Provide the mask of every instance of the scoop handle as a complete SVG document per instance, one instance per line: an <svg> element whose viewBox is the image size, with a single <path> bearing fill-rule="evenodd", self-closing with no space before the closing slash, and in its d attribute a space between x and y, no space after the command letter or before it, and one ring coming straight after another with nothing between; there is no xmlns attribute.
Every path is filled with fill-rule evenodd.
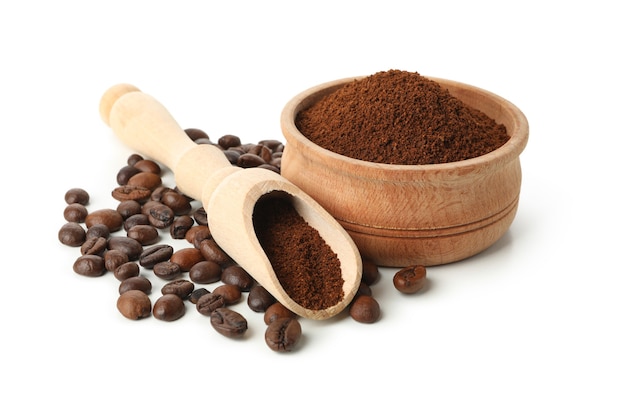
<svg viewBox="0 0 626 417"><path fill-rule="evenodd" d="M108 89L103 95L100 102L100 115L104 122L108 124L117 137L128 146L144 156L160 163L172 170L178 188L188 196L204 202L210 193L220 181L218 180L241 168L233 167L220 149L213 145L207 144L199 145L191 140L169 112L159 101L130 84L117 84ZM211 187L207 187L207 182L215 184Z"/></svg>

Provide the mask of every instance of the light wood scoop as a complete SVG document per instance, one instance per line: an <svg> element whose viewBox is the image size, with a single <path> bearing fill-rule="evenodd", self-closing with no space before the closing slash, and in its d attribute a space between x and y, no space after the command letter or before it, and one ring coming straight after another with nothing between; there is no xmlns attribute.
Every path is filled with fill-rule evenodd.
<svg viewBox="0 0 626 417"><path fill-rule="evenodd" d="M232 166L219 148L209 144L198 145L191 140L163 105L131 84L118 84L106 91L100 102L100 116L109 125L117 137L135 151L168 167L174 174L176 185L183 193L201 202L206 211L212 235L218 245L275 297L280 302L299 316L318 320L330 318L344 310L353 298L360 283L362 271L361 256L352 239L337 221L312 198L279 174L262 168L241 168ZM311 227L315 228L340 259L344 297L339 303L323 310L311 310L296 303L284 290L256 236L252 220L255 205L259 198L268 194L286 196L297 211Z"/></svg>

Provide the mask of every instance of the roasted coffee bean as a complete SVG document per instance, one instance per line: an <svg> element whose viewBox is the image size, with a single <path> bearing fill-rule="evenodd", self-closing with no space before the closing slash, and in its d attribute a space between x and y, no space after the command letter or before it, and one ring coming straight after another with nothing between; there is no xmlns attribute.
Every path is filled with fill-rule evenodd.
<svg viewBox="0 0 626 417"><path fill-rule="evenodd" d="M265 310L264 317L264 321L267 326L278 319L289 318L295 318L296 314L287 308L279 302L275 302L275 303L271 305Z"/></svg>
<svg viewBox="0 0 626 417"><path fill-rule="evenodd" d="M194 246L194 247L199 249L200 242L205 239L211 238L211 234L208 226L204 225L194 225L189 229L185 235L185 240Z"/></svg>
<svg viewBox="0 0 626 417"><path fill-rule="evenodd" d="M124 220L128 219L130 216L141 213L141 205L138 201L132 200L125 201L121 201L118 205L116 209L120 214Z"/></svg>
<svg viewBox="0 0 626 417"><path fill-rule="evenodd" d="M117 210L113 209L106 208L93 211L87 215L85 219L85 223L88 228L96 224L102 224L106 225L111 233L112 233L121 229L123 224L124 220L120 214Z"/></svg>
<svg viewBox="0 0 626 417"><path fill-rule="evenodd" d="M79 247L85 242L86 238L86 232L84 228L79 224L74 222L69 222L60 227L58 234L58 240L63 244L67 246L74 247Z"/></svg>
<svg viewBox="0 0 626 417"><path fill-rule="evenodd" d="M366 295L370 296L372 295L372 291L370 287L370 286L363 282L360 282L360 284L357 290L356 295Z"/></svg>
<svg viewBox="0 0 626 417"><path fill-rule="evenodd" d="M115 278L119 280L119 281L123 281L132 277L135 277L139 275L140 269L139 265L135 262L129 261L120 265L113 271Z"/></svg>
<svg viewBox="0 0 626 417"><path fill-rule="evenodd" d="M261 144L257 144L249 149L248 152L250 154L256 155L260 157L264 160L265 163L269 163L271 161L272 157L272 152L270 148Z"/></svg>
<svg viewBox="0 0 626 417"><path fill-rule="evenodd" d="M139 169L142 172L148 172L157 175L161 176L161 168L159 164L152 160L147 159L143 159L134 163L134 167Z"/></svg>
<svg viewBox="0 0 626 417"><path fill-rule="evenodd" d="M170 260L172 262L178 264L183 272L188 272L195 265L200 262L204 260L204 258L200 250L195 248L181 248L176 251L171 255Z"/></svg>
<svg viewBox="0 0 626 417"><path fill-rule="evenodd" d="M119 250L125 252L131 261L137 260L142 253L144 249L142 245L137 241L131 238L124 236L111 236L108 240L108 250Z"/></svg>
<svg viewBox="0 0 626 417"><path fill-rule="evenodd" d="M238 158L237 165L243 168L251 168L259 166L267 162L263 158L255 154L245 153Z"/></svg>
<svg viewBox="0 0 626 417"><path fill-rule="evenodd" d="M166 205L162 203L158 202L154 202L154 204L150 205L148 212L148 218L151 224L159 229L164 229L169 227L174 221L175 215L172 209Z"/></svg>
<svg viewBox="0 0 626 417"><path fill-rule="evenodd" d="M86 207L79 203L70 203L64 210L63 215L66 221L70 222L83 223L88 215L88 211Z"/></svg>
<svg viewBox="0 0 626 417"><path fill-rule="evenodd" d="M200 297L197 301L195 305L198 312L203 315L208 316L214 311L218 308L225 307L226 303L224 297L219 294L208 293Z"/></svg>
<svg viewBox="0 0 626 417"><path fill-rule="evenodd" d="M182 215L177 217L170 226L170 236L174 239L184 239L187 233L191 228L194 224L194 220L191 216L187 215Z"/></svg>
<svg viewBox="0 0 626 417"><path fill-rule="evenodd" d="M84 240L86 241L81 245L80 251L82 255L97 255L102 256L107 248L107 239L102 237L95 237Z"/></svg>
<svg viewBox="0 0 626 417"><path fill-rule="evenodd" d="M223 151L223 155L224 154L231 165L236 165L238 160L240 156L243 152L232 149L228 149Z"/></svg>
<svg viewBox="0 0 626 417"><path fill-rule="evenodd" d="M104 265L104 261L103 257L96 255L82 255L74 261L73 268L74 272L80 275L84 276L93 277L97 277L103 275L106 271Z"/></svg>
<svg viewBox="0 0 626 417"><path fill-rule="evenodd" d="M379 320L380 314L380 307L377 301L372 296L364 295L357 295L352 301L349 307L349 315L356 321L362 323L373 323Z"/></svg>
<svg viewBox="0 0 626 417"><path fill-rule="evenodd" d="M110 232L107 226L102 224L95 224L87 229L86 234L86 240L87 238L98 237L103 237L108 239L110 235Z"/></svg>
<svg viewBox="0 0 626 417"><path fill-rule="evenodd" d="M188 128L184 130L187 135L191 140L195 141L198 139L209 139L209 138L208 134L201 129L195 128Z"/></svg>
<svg viewBox="0 0 626 417"><path fill-rule="evenodd" d="M362 277L361 281L369 286L375 284L379 279L379 272L378 267L373 261L364 258L362 261Z"/></svg>
<svg viewBox="0 0 626 417"><path fill-rule="evenodd" d="M199 299L203 296L210 293L211 292L207 289L203 287L195 289L195 290L190 294L189 299L192 304L196 304Z"/></svg>
<svg viewBox="0 0 626 417"><path fill-rule="evenodd" d="M168 294L172 294L176 295L182 299L187 299L193 291L195 289L195 285L191 281L180 279L168 283L162 287L161 292L163 295Z"/></svg>
<svg viewBox="0 0 626 417"><path fill-rule="evenodd" d="M166 193L161 197L160 202L164 204L170 208L174 213L177 216L185 215L191 212L192 207L190 201L183 195L175 191L171 191Z"/></svg>
<svg viewBox="0 0 626 417"><path fill-rule="evenodd" d="M207 284L216 282L220 281L221 277L222 269L216 262L203 260L193 265L189 270L189 277L193 282L201 284Z"/></svg>
<svg viewBox="0 0 626 417"><path fill-rule="evenodd" d="M152 191L150 198L151 201L160 202L162 198L166 193L171 192L175 192L175 190L170 187L162 185Z"/></svg>
<svg viewBox="0 0 626 417"><path fill-rule="evenodd" d="M118 291L120 295L121 294L128 291L134 290L138 290L143 292L146 294L150 294L152 287L150 280L142 276L135 276L124 280L120 283Z"/></svg>
<svg viewBox="0 0 626 417"><path fill-rule="evenodd" d="M136 240L144 246L151 245L159 241L160 237L158 229L151 225L133 225L127 232L127 236Z"/></svg>
<svg viewBox="0 0 626 417"><path fill-rule="evenodd" d="M66 203L69 204L77 203L83 205L87 205L89 201L90 197L87 191L81 188L70 188L65 194L64 198Z"/></svg>
<svg viewBox="0 0 626 417"><path fill-rule="evenodd" d="M116 200L121 202L128 201L135 201L141 204L145 202L150 198L151 190L144 186L130 183L114 188L110 195Z"/></svg>
<svg viewBox="0 0 626 417"><path fill-rule="evenodd" d="M200 225L207 226L208 224L208 220L206 210L202 207L197 208L193 213L193 217L196 222Z"/></svg>
<svg viewBox="0 0 626 417"><path fill-rule="evenodd" d="M227 149L232 147L236 147L241 145L241 141L239 137L235 135L229 134L228 134L219 138L217 144L223 149Z"/></svg>
<svg viewBox="0 0 626 417"><path fill-rule="evenodd" d="M119 170L116 177L116 181L118 185L123 186L127 185L129 179L133 176L139 173L140 171L139 169L131 165L126 165Z"/></svg>
<svg viewBox="0 0 626 417"><path fill-rule="evenodd" d="M174 251L173 247L167 244L159 244L144 249L139 257L139 264L143 267L150 269L157 263L169 260L172 255Z"/></svg>
<svg viewBox="0 0 626 417"><path fill-rule="evenodd" d="M240 338L244 335L248 328L247 320L239 313L228 308L219 308L210 313L210 321L213 328L221 335L231 338Z"/></svg>
<svg viewBox="0 0 626 417"><path fill-rule="evenodd" d="M140 171L128 179L127 186L135 186L145 188L149 190L154 190L162 184L162 180L160 175L150 172L146 172ZM134 166L137 167L137 164Z"/></svg>
<svg viewBox="0 0 626 417"><path fill-rule="evenodd" d="M125 220L123 226L124 230L128 232L133 226L138 225L148 225L152 226L147 215L143 213L138 213L132 215Z"/></svg>
<svg viewBox="0 0 626 417"><path fill-rule="evenodd" d="M257 167L265 169L278 173L280 173L280 169L276 166L268 163L265 163L260 165Z"/></svg>
<svg viewBox="0 0 626 417"><path fill-rule="evenodd" d="M119 250L108 250L103 254L105 265L105 269L110 272L114 272L119 266L129 261L127 254Z"/></svg>
<svg viewBox="0 0 626 417"><path fill-rule="evenodd" d="M160 320L169 322L177 320L184 316L186 308L182 299L174 294L164 294L155 301L153 308L153 316Z"/></svg>
<svg viewBox="0 0 626 417"><path fill-rule="evenodd" d="M272 153L282 152L284 145L281 141L273 139L267 139L263 140L260 140L258 143L267 147L272 151Z"/></svg>
<svg viewBox="0 0 626 417"><path fill-rule="evenodd" d="M242 294L241 290L237 286L230 284L222 284L213 289L212 293L221 295L224 299L226 306L231 305L236 303L240 301Z"/></svg>
<svg viewBox="0 0 626 417"><path fill-rule="evenodd" d="M240 288L241 292L246 292L250 291L253 286L255 282L251 275L246 272L241 266L237 265L231 265L223 269L221 276L221 281L226 284L230 284L235 285Z"/></svg>
<svg viewBox="0 0 626 417"><path fill-rule="evenodd" d="M165 280L171 280L181 275L182 271L179 265L170 261L163 261L159 262L153 266L153 272L156 276Z"/></svg>
<svg viewBox="0 0 626 417"><path fill-rule="evenodd" d="M140 154L134 153L133 152L127 159L127 164L131 166L135 165L137 162L144 159Z"/></svg>
<svg viewBox="0 0 626 417"><path fill-rule="evenodd" d="M120 294L117 301L117 310L125 317L132 320L136 320L150 316L152 307L149 296L145 293L139 290L130 290Z"/></svg>
<svg viewBox="0 0 626 417"><path fill-rule="evenodd" d="M219 246L212 238L210 239L203 239L199 245L199 249L206 260L209 260L217 263L223 267L233 262L230 257Z"/></svg>
<svg viewBox="0 0 626 417"><path fill-rule="evenodd" d="M266 288L260 285L256 285L251 288L247 299L247 303L250 309L256 312L265 312L267 308L276 302L275 298L272 294L268 292Z"/></svg>
<svg viewBox="0 0 626 417"><path fill-rule="evenodd" d="M424 288L426 281L426 269L424 265L413 265L401 269L394 274L393 280L393 284L396 289L402 293L407 294L413 294L418 292Z"/></svg>
<svg viewBox="0 0 626 417"><path fill-rule="evenodd" d="M302 333L301 326L297 318L282 318L274 321L267 326L265 334L265 340L268 347L274 351L281 352L289 352L294 350L300 340Z"/></svg>

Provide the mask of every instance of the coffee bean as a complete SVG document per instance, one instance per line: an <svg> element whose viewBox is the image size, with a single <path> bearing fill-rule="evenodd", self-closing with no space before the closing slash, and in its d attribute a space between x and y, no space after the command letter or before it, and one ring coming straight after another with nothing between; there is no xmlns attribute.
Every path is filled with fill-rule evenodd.
<svg viewBox="0 0 626 417"><path fill-rule="evenodd" d="M117 304L118 311L125 317L132 320L136 320L150 316L151 312L151 301L147 294L139 290L130 290L125 292L124 292L118 297Z"/></svg>
<svg viewBox="0 0 626 417"><path fill-rule="evenodd" d="M208 134L201 129L195 128L188 128L183 130L185 131L185 132L191 140L195 141L198 139L209 139L209 138Z"/></svg>
<svg viewBox="0 0 626 417"><path fill-rule="evenodd" d="M85 240L85 241L81 246L80 251L82 255L97 255L102 256L107 248L107 239L102 237L93 237Z"/></svg>
<svg viewBox="0 0 626 417"><path fill-rule="evenodd" d="M184 300L188 298L195 288L194 284L187 280L182 279L174 281L168 283L162 287L161 292L163 295L168 294L173 294L179 297Z"/></svg>
<svg viewBox="0 0 626 417"><path fill-rule="evenodd" d="M206 226L208 225L208 221L207 214L204 208L202 207L201 207L194 211L193 216L196 222L200 225Z"/></svg>
<svg viewBox="0 0 626 417"><path fill-rule="evenodd" d="M134 163L134 167L138 169L142 172L148 172L157 175L161 176L161 168L159 164L152 160L147 159L143 159Z"/></svg>
<svg viewBox="0 0 626 417"><path fill-rule="evenodd" d="M221 281L226 284L230 284L235 285L240 288L241 292L246 292L250 291L253 286L255 282L253 278L239 265L232 265L223 269L221 276Z"/></svg>
<svg viewBox="0 0 626 417"><path fill-rule="evenodd" d="M378 303L372 296L364 295L357 295L352 301L349 308L349 315L356 321L362 323L374 323L380 318L380 308Z"/></svg>
<svg viewBox="0 0 626 417"><path fill-rule="evenodd" d="M256 155L262 158L265 163L269 163L271 161L272 157L272 153L271 149L266 146L262 144L258 144L253 146L248 150L249 155L250 154Z"/></svg>
<svg viewBox="0 0 626 417"><path fill-rule="evenodd" d="M189 299L192 304L196 304L199 299L203 296L210 293L211 292L207 289L203 287L195 289L195 290L190 294Z"/></svg>
<svg viewBox="0 0 626 417"><path fill-rule="evenodd" d="M238 158L237 163L238 166L244 168L251 168L259 166L267 162L263 158L255 154L245 153Z"/></svg>
<svg viewBox="0 0 626 417"><path fill-rule="evenodd" d="M166 205L162 203L158 202L153 202L148 209L148 218L151 224L159 229L164 229L169 227L174 221L175 215L172 209Z"/></svg>
<svg viewBox="0 0 626 417"><path fill-rule="evenodd" d="M270 293L262 285L257 285L251 288L247 299L247 303L250 309L256 312L265 312L267 308L276 302L275 297Z"/></svg>
<svg viewBox="0 0 626 417"><path fill-rule="evenodd" d="M364 258L362 261L362 277L361 281L369 286L375 284L379 279L379 272L378 267L373 261Z"/></svg>
<svg viewBox="0 0 626 417"><path fill-rule="evenodd" d="M143 213L138 213L132 215L125 220L123 226L124 230L128 232L133 226L138 225L151 225L151 224L147 215Z"/></svg>
<svg viewBox="0 0 626 417"><path fill-rule="evenodd" d="M172 255L174 251L173 247L167 244L158 244L144 249L139 257L139 264L143 267L150 269L157 263L169 260Z"/></svg>
<svg viewBox="0 0 626 417"><path fill-rule="evenodd" d="M186 232L185 236L185 240L190 243L196 248L200 249L200 244L202 240L211 238L211 234L208 226L204 225L194 225Z"/></svg>
<svg viewBox="0 0 626 417"><path fill-rule="evenodd" d="M110 232L107 226L102 224L95 224L87 229L86 234L86 238L99 237L103 237L108 239L110 235Z"/></svg>
<svg viewBox="0 0 626 417"><path fill-rule="evenodd" d="M237 286L229 284L223 284L216 287L212 292L215 294L221 295L224 299L226 305L232 305L236 303L240 300L242 296L242 292Z"/></svg>
<svg viewBox="0 0 626 417"><path fill-rule="evenodd" d="M108 250L103 254L105 265L105 269L110 272L114 272L118 267L125 263L129 262L127 254L119 250Z"/></svg>
<svg viewBox="0 0 626 417"><path fill-rule="evenodd" d="M131 166L132 166L139 161L145 159L140 154L134 153L133 152L127 159L127 164Z"/></svg>
<svg viewBox="0 0 626 417"><path fill-rule="evenodd" d="M167 280L171 280L179 276L182 272L180 265L177 264L170 261L163 261L156 263L153 267L153 273L158 277Z"/></svg>
<svg viewBox="0 0 626 417"><path fill-rule="evenodd" d="M265 340L268 347L274 351L281 352L288 352L293 351L300 339L302 334L301 326L297 318L282 318L274 321L267 326L265 334Z"/></svg>
<svg viewBox="0 0 626 417"><path fill-rule="evenodd" d="M89 201L90 197L87 191L81 188L70 188L65 194L64 198L66 203L69 204L77 203L83 205L87 205Z"/></svg>
<svg viewBox="0 0 626 417"><path fill-rule="evenodd" d="M138 201L132 200L128 200L124 201L121 201L118 205L116 209L120 214L124 220L128 219L130 216L141 213L141 205Z"/></svg>
<svg viewBox="0 0 626 417"><path fill-rule="evenodd" d="M183 195L175 191L171 191L164 194L160 200L160 202L164 204L170 208L174 213L177 216L185 215L191 212L192 207L190 201Z"/></svg>
<svg viewBox="0 0 626 417"><path fill-rule="evenodd" d="M191 228L194 224L194 220L191 216L187 215L182 215L174 219L169 229L170 235L173 239L184 239L187 233Z"/></svg>
<svg viewBox="0 0 626 417"><path fill-rule="evenodd" d="M150 198L151 190L144 186L130 183L114 188L110 195L116 200L121 202L128 201L135 201L141 204L145 202Z"/></svg>
<svg viewBox="0 0 626 417"><path fill-rule="evenodd" d="M170 261L174 263L178 264L183 272L188 272L195 265L200 262L204 260L204 258L200 250L195 248L183 248L179 249L171 255Z"/></svg>
<svg viewBox="0 0 626 417"><path fill-rule="evenodd" d="M116 182L117 180L118 185L122 186L127 185L129 179L140 172L140 170L132 165L126 165L119 170L116 177Z"/></svg>
<svg viewBox="0 0 626 417"><path fill-rule="evenodd" d="M201 284L207 284L215 282L220 281L221 277L222 269L218 264L212 261L207 261L203 260L193 265L189 270L189 277L193 282Z"/></svg>
<svg viewBox="0 0 626 417"><path fill-rule="evenodd" d="M144 246L150 245L158 242L160 237L158 229L151 225L133 225L127 232L127 236L136 240Z"/></svg>
<svg viewBox="0 0 626 417"><path fill-rule="evenodd" d="M104 264L104 260L101 256L95 255L82 255L76 259L73 265L74 272L80 275L84 276L93 277L97 277L103 275L106 271Z"/></svg>
<svg viewBox="0 0 626 417"><path fill-rule="evenodd" d="M74 247L79 247L85 242L86 238L86 233L84 228L80 224L73 222L69 222L60 227L58 234L58 240L63 244L67 246Z"/></svg>
<svg viewBox="0 0 626 417"><path fill-rule="evenodd" d="M270 163L265 163L260 165L257 167L265 169L278 173L280 173L280 169L276 165L268 164Z"/></svg>
<svg viewBox="0 0 626 417"><path fill-rule="evenodd" d="M120 295L121 294L128 291L134 290L138 290L143 292L146 294L150 294L152 287L150 280L142 276L135 276L124 280L120 283L118 291Z"/></svg>
<svg viewBox="0 0 626 417"><path fill-rule="evenodd" d="M228 134L219 138L217 144L223 149L227 149L233 147L239 146L241 145L241 141L239 137L235 135L229 134Z"/></svg>
<svg viewBox="0 0 626 417"><path fill-rule="evenodd" d="M185 307L184 302L181 298L174 294L164 294L155 301L153 308L153 316L159 320L171 322L181 318L185 313Z"/></svg>
<svg viewBox="0 0 626 417"><path fill-rule="evenodd" d="M154 190L162 184L162 180L160 175L150 172L140 171L134 175L129 178L126 185L129 186L135 186L143 188L150 190ZM134 165L137 167L137 164Z"/></svg>
<svg viewBox="0 0 626 417"><path fill-rule="evenodd" d="M203 315L208 316L214 311L218 308L225 307L226 303L223 296L219 294L208 293L200 297L197 301L195 305L198 312Z"/></svg>
<svg viewBox="0 0 626 417"><path fill-rule="evenodd" d="M231 165L236 165L239 158L243 153L243 152L232 149L228 149L223 151L223 155L224 154Z"/></svg>
<svg viewBox="0 0 626 417"><path fill-rule="evenodd" d="M103 224L107 226L110 232L114 232L120 230L122 227L124 220L120 214L117 210L113 209L106 208L93 211L87 215L85 219L85 223L88 228L96 224Z"/></svg>
<svg viewBox="0 0 626 417"><path fill-rule="evenodd" d="M426 269L424 265L413 265L401 269L394 274L393 280L393 284L396 289L402 293L407 294L413 294L418 292L425 287L426 279Z"/></svg>
<svg viewBox="0 0 626 417"><path fill-rule="evenodd" d="M153 190L150 197L150 200L156 202L161 202L162 199L165 194L169 192L175 192L175 190L170 187L162 185Z"/></svg>
<svg viewBox="0 0 626 417"><path fill-rule="evenodd" d="M119 281L123 281L132 277L135 277L139 275L140 269L139 265L135 262L130 261L124 263L120 265L113 271L115 278L119 280Z"/></svg>
<svg viewBox="0 0 626 417"><path fill-rule="evenodd" d="M370 287L370 286L363 282L360 282L360 284L357 290L356 295L367 295L371 296L372 295L372 291Z"/></svg>
<svg viewBox="0 0 626 417"><path fill-rule="evenodd" d="M264 321L267 326L278 319L287 318L295 318L296 314L287 308L279 302L275 302L275 303L271 305L265 310L264 317Z"/></svg>
<svg viewBox="0 0 626 417"><path fill-rule="evenodd" d="M66 221L70 222L83 223L88 215L88 211L86 207L79 203L70 203L64 210L63 215Z"/></svg>
<svg viewBox="0 0 626 417"><path fill-rule="evenodd" d="M210 321L212 326L219 334L231 338L240 338L244 335L248 328L247 320L239 313L231 309L221 307L223 308L218 308L210 314Z"/></svg>
<svg viewBox="0 0 626 417"><path fill-rule="evenodd" d="M111 236L108 240L108 250L119 250L127 254L130 261L137 260L142 253L144 249L142 245L134 239L124 236Z"/></svg>

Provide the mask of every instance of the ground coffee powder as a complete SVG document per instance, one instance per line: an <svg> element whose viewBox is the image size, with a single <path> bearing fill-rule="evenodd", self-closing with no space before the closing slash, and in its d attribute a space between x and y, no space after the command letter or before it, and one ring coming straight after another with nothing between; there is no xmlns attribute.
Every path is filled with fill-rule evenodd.
<svg viewBox="0 0 626 417"><path fill-rule="evenodd" d="M324 240L316 229L310 226L287 199L269 197L258 199L253 214L253 223L257 237L286 293L296 302L306 308L313 310L321 310L335 305L343 299L343 281L338 256Z"/></svg>
<svg viewBox="0 0 626 417"><path fill-rule="evenodd" d="M492 151L503 145L509 138L505 127L478 110L468 106L454 97L439 84L414 72L388 70L351 82L302 111L296 116L296 126L311 141L328 150L360 160L380 163L404 165L432 164L459 161L479 156Z"/></svg>

